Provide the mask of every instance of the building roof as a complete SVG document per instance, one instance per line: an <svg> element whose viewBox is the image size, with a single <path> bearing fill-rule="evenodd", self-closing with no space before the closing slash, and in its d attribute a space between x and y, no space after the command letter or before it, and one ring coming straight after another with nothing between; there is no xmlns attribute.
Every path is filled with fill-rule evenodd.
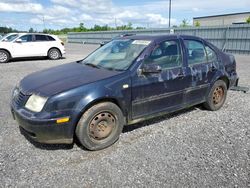
<svg viewBox="0 0 250 188"><path fill-rule="evenodd" d="M209 16L197 17L192 18L194 19L208 18L216 17L225 16L241 15L242 14L250 14L250 12L239 12L241 13L235 13L225 14L215 15Z"/></svg>

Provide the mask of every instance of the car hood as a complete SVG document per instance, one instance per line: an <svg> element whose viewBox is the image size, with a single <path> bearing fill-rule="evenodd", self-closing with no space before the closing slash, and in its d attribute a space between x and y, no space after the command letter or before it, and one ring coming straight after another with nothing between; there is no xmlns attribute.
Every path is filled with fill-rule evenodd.
<svg viewBox="0 0 250 188"><path fill-rule="evenodd" d="M102 69L95 68L75 62L74 63L70 63L45 70L31 74L25 77L20 83L20 87L21 91L25 94L30 94L35 93L47 97L78 87L87 84L107 78L114 76L122 72L113 71Z"/></svg>

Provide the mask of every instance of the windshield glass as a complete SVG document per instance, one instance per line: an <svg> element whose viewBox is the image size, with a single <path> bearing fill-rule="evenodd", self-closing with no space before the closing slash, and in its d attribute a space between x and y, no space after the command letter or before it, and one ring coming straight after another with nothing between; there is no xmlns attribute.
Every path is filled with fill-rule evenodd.
<svg viewBox="0 0 250 188"><path fill-rule="evenodd" d="M126 70L140 53L148 46L151 41L145 40L122 39L117 39L110 42L106 44L87 57L87 58L83 60L83 63L97 68L105 68L111 70L116 70L121 71Z"/></svg>
<svg viewBox="0 0 250 188"><path fill-rule="evenodd" d="M19 35L18 34L14 34L9 36L5 39L5 41L10 42L16 39Z"/></svg>

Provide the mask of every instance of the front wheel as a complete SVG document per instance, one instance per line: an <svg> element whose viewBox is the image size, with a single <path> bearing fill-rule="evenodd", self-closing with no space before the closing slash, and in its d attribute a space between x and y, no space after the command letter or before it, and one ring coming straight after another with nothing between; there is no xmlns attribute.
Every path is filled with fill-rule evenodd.
<svg viewBox="0 0 250 188"><path fill-rule="evenodd" d="M7 63L9 61L10 57L9 53L8 52L4 50L0 50L0 63Z"/></svg>
<svg viewBox="0 0 250 188"><path fill-rule="evenodd" d="M226 83L222 80L217 80L214 84L210 91L206 101L204 104L204 107L209 110L214 111L219 110L223 105L226 99L227 93L227 88Z"/></svg>
<svg viewBox="0 0 250 188"><path fill-rule="evenodd" d="M103 102L93 106L84 113L78 123L76 129L76 135L80 143L86 148L90 150L99 150L107 147L111 145L117 141L125 123L123 114L119 107L113 103L109 102Z"/></svg>
<svg viewBox="0 0 250 188"><path fill-rule="evenodd" d="M61 58L61 54L59 50L55 48L53 48L49 50L48 54L48 58L52 60L56 60Z"/></svg>

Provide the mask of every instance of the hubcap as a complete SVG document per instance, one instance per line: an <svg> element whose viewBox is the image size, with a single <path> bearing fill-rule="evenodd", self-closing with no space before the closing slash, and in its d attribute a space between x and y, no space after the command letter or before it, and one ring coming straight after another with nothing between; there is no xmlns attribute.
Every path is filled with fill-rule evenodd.
<svg viewBox="0 0 250 188"><path fill-rule="evenodd" d="M92 139L97 140L102 140L108 137L109 137L116 125L116 120L114 116L110 113L108 112L104 112L94 116L94 117L91 121L89 125L89 134Z"/></svg>
<svg viewBox="0 0 250 188"><path fill-rule="evenodd" d="M213 93L213 103L216 105L222 102L223 101L224 93L224 89L220 86L216 88Z"/></svg>
<svg viewBox="0 0 250 188"><path fill-rule="evenodd" d="M8 58L6 53L0 52L0 62L5 62L7 59Z"/></svg>
<svg viewBox="0 0 250 188"><path fill-rule="evenodd" d="M57 51L56 50L52 50L50 53L50 57L53 59L57 59L59 55Z"/></svg>

